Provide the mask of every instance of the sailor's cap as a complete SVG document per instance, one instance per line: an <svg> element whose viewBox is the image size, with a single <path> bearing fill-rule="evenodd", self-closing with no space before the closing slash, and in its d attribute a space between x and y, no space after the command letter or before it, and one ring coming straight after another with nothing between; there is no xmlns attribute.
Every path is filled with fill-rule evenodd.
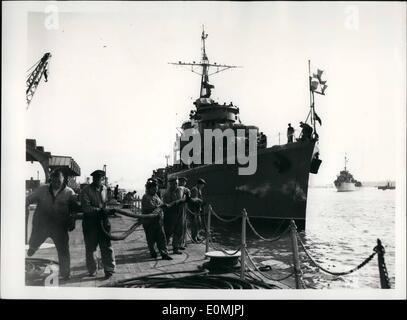
<svg viewBox="0 0 407 320"><path fill-rule="evenodd" d="M206 181L204 179L200 178L201 179L198 179L197 183L200 184L206 184Z"/></svg>
<svg viewBox="0 0 407 320"><path fill-rule="evenodd" d="M50 177L54 177L59 175L61 172L62 174L65 178L65 173L63 169L61 168L58 168L54 169L52 172L51 170Z"/></svg>
<svg viewBox="0 0 407 320"><path fill-rule="evenodd" d="M146 183L146 188L148 188L153 186L157 186L157 181L154 179L148 179Z"/></svg>
<svg viewBox="0 0 407 320"><path fill-rule="evenodd" d="M96 177L103 177L105 176L105 172L102 170L96 170L90 174L91 176Z"/></svg>
<svg viewBox="0 0 407 320"><path fill-rule="evenodd" d="M189 180L185 177L181 177L177 179L180 181L184 181L186 182Z"/></svg>

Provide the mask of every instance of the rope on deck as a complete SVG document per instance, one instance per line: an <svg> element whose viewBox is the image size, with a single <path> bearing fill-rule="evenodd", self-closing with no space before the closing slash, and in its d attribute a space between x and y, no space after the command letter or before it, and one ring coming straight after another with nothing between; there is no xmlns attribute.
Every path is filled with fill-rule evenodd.
<svg viewBox="0 0 407 320"><path fill-rule="evenodd" d="M106 214L105 220L104 218L100 219L100 225L102 233L109 239L113 241L119 241L124 240L132 233L141 225L142 225L144 219L149 219L157 217L158 215L157 213L145 214L135 214L128 210L120 209L115 209L115 213L116 213L129 217L139 219L139 220L132 225L128 230L124 232L120 235L112 235L111 231L106 230L105 223L108 218Z"/></svg>
<svg viewBox="0 0 407 320"><path fill-rule="evenodd" d="M239 278L222 275L210 275L208 270L200 271L192 270L190 271L181 271L169 272L127 279L119 281L107 286L112 287L116 287L135 288L139 287L146 288L177 288L200 289L272 289L276 287L257 280L248 281L239 279ZM193 273L184 277L170 278L166 277L169 275L177 274L178 273Z"/></svg>
<svg viewBox="0 0 407 320"><path fill-rule="evenodd" d="M142 223L143 222L138 221L131 226L128 230L124 232L120 235L116 236L117 235L112 235L111 232L106 230L105 227L104 222L101 218L100 223L101 229L104 235L108 238L113 241L119 241L124 240L139 227Z"/></svg>

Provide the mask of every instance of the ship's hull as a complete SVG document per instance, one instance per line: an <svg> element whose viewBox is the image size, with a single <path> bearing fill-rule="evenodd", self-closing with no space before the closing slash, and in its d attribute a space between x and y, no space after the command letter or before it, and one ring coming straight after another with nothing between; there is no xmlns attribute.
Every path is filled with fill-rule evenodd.
<svg viewBox="0 0 407 320"><path fill-rule="evenodd" d="M335 185L338 192L344 192L355 191L356 189L355 183L349 182L342 182L341 184Z"/></svg>
<svg viewBox="0 0 407 320"><path fill-rule="evenodd" d="M210 204L216 213L223 216L232 216L241 215L242 210L246 209L249 217L262 218L277 220L295 219L299 229L305 228L307 198L309 174L315 145L315 141L303 141L259 150L257 158L257 169L254 175L238 175L238 165L206 165L173 173L168 176L184 177L188 178L188 187L193 186L199 178L203 178L207 183L203 191L204 199L206 203Z"/></svg>
<svg viewBox="0 0 407 320"><path fill-rule="evenodd" d="M378 189L381 190L394 190L395 188L395 186L378 186Z"/></svg>

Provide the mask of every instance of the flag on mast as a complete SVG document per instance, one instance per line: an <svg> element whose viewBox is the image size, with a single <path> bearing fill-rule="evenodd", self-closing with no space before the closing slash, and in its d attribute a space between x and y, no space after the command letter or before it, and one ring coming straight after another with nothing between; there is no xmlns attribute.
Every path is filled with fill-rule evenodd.
<svg viewBox="0 0 407 320"><path fill-rule="evenodd" d="M312 74L312 76L311 77L310 66L310 60L309 63L309 75L310 73L309 79L310 91L312 92L311 103L311 109L310 114L312 111L314 122L313 120L314 126L314 130L315 128L315 121L319 122L319 123L322 127L322 121L321 119L315 111L314 98L313 92L321 95L325 95L325 90L327 89L326 80L322 80L322 76L324 72L323 70L317 68L317 72Z"/></svg>
<svg viewBox="0 0 407 320"><path fill-rule="evenodd" d="M312 75L310 83L310 90L318 94L325 95L325 90L326 90L328 86L326 84L327 81L323 81L322 78L321 78L324 71L319 69L317 69L317 73Z"/></svg>

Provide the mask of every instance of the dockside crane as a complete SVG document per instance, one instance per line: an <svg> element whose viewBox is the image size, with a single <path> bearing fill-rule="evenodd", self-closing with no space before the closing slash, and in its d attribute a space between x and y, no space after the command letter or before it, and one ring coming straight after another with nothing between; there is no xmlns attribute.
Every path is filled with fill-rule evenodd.
<svg viewBox="0 0 407 320"><path fill-rule="evenodd" d="M31 67L27 72L30 72L33 68L33 70L29 75L26 81L27 88L26 92L27 110L30 103L43 76L46 83L48 80L48 67L51 56L51 53L47 52L44 56Z"/></svg>

